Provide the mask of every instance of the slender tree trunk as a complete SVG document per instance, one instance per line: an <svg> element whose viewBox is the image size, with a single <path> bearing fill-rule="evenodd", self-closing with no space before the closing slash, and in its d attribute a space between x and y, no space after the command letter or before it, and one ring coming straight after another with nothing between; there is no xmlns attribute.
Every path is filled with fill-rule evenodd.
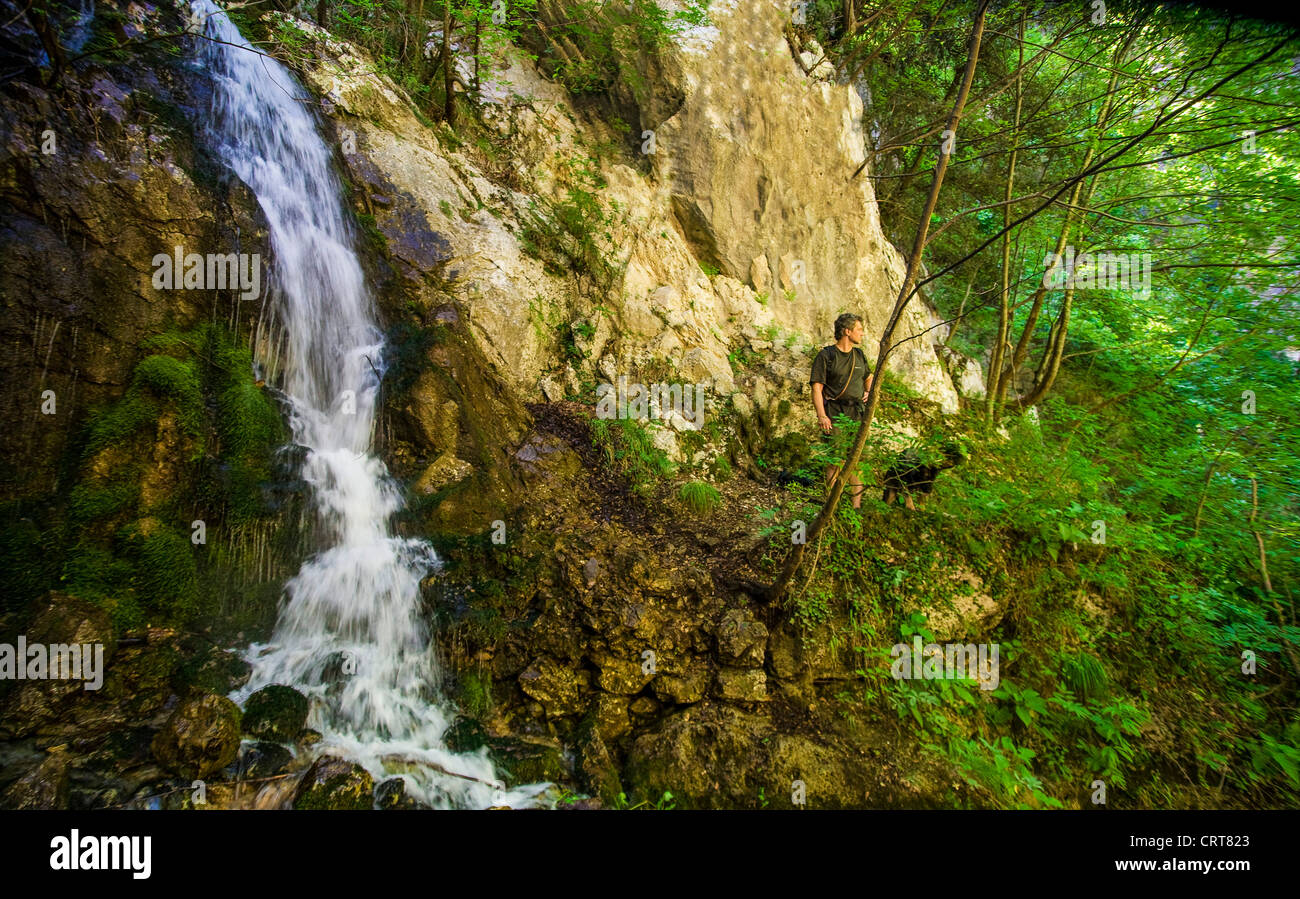
<svg viewBox="0 0 1300 899"><path fill-rule="evenodd" d="M444 118L448 125L454 128L456 124L456 113L453 64L451 48L451 0L444 0L443 21L443 38L441 63L444 74L445 97Z"/></svg>
<svg viewBox="0 0 1300 899"><path fill-rule="evenodd" d="M481 17L476 15L473 39L473 88L476 102L482 104L482 97L480 75L480 49L482 24Z"/></svg>
<svg viewBox="0 0 1300 899"><path fill-rule="evenodd" d="M848 458L835 477L828 498L807 533L805 542L793 546L776 581L767 591L769 601L778 601L784 596L802 560L807 544L816 541L832 519L850 474L856 470L880 397L881 383L892 345L893 335L914 292L913 287L919 271L928 233L929 223L935 209L950 155L941 151L923 213L920 218L914 243L906 264L905 275L890 317L880 339L876 367L866 401L865 415ZM969 44L967 64L948 124L948 130L956 134L976 69L989 0L981 0L977 8Z"/></svg>
<svg viewBox="0 0 1300 899"><path fill-rule="evenodd" d="M316 24L323 29L328 28L327 22L328 4L327 0L318 0L316 8Z"/></svg>
<svg viewBox="0 0 1300 899"><path fill-rule="evenodd" d="M1024 19L1022 14L1018 29L1019 59L1016 80L1016 102L1012 135L1012 149L1010 154L1004 195L1003 238L998 328L994 345L992 349L986 382L984 418L987 424L992 424L1008 333L1010 320L1011 225L1013 189L1019 142L1019 129L1023 98L1022 84L1020 72L1023 68L1024 45L1023 41Z"/></svg>
<svg viewBox="0 0 1300 899"><path fill-rule="evenodd" d="M856 12L854 6L855 0L844 0L843 6L844 10L845 23L844 38L848 38L852 36L857 27Z"/></svg>
<svg viewBox="0 0 1300 899"><path fill-rule="evenodd" d="M1072 286L1066 289L1059 314L1049 335L1049 341L1032 388L1028 394L1018 399L1016 404L1022 409L1038 404L1050 389L1058 372L1064 350L1074 291ZM1116 50L1104 102L1098 115L1092 139L1085 154L1082 170L1087 170L1099 150L1103 136L1108 125L1123 61L1138 32L1136 27L1130 30L1126 39ZM1034 293L1034 303L1013 356L1012 367L1006 380L999 380L998 401L1002 402L1009 384L1014 380L1015 373L1028 355L1029 345L1047 290L1046 285L1041 285ZM1078 214L1084 181L1080 179L1073 187L1064 225L1055 252L1058 260L1065 250L1073 224ZM1083 205L1090 203L1098 182L1095 174L1090 180Z"/></svg>
<svg viewBox="0 0 1300 899"><path fill-rule="evenodd" d="M51 70L47 86L57 86L61 80L62 74L67 64L67 57L58 39L58 34L43 11L38 11L37 6L46 7L47 3L29 4L25 12L29 24L37 35L46 54L50 60Z"/></svg>
<svg viewBox="0 0 1300 899"><path fill-rule="evenodd" d="M1227 444L1219 452L1211 463L1208 468L1200 498L1197 506L1194 518L1194 528L1193 537L1198 537L1201 518L1204 506L1206 502L1208 491L1212 478L1220 459L1227 449Z"/></svg>

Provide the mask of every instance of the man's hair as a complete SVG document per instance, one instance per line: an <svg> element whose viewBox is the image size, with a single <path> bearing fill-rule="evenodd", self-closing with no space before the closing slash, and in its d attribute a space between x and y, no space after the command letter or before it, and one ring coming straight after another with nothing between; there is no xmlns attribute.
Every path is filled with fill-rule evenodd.
<svg viewBox="0 0 1300 899"><path fill-rule="evenodd" d="M837 317L834 326L834 339L839 340L844 334L853 329L856 324L862 320L862 316L855 314L846 312Z"/></svg>

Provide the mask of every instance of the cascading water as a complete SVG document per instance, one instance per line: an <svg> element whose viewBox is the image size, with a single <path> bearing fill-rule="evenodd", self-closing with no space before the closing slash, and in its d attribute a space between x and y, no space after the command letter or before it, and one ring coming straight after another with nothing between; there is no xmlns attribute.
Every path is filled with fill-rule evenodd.
<svg viewBox="0 0 1300 899"><path fill-rule="evenodd" d="M376 777L402 775L409 794L437 808L527 804L543 785L505 792L484 749L474 754L453 754L440 742L451 716L439 699L439 669L420 609L420 580L439 563L427 542L391 536L387 524L402 500L383 463L369 452L382 362L383 341L341 201L341 187L331 167L331 154L305 107L306 93L282 65L252 50L222 10L208 0L193 0L192 10L205 38L198 41L200 60L214 81L213 101L204 136L215 153L253 191L268 222L273 260L272 307L283 333L283 383L294 440L307 451L302 474L310 489L324 545L285 586L286 601L270 643L248 650L253 673L238 700L271 683L291 684L312 697L310 724L324 735L320 748L356 760Z"/></svg>

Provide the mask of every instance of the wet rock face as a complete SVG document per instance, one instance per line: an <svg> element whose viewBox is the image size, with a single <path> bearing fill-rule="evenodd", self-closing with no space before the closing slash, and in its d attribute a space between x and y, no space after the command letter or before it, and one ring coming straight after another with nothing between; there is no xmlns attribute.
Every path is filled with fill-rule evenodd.
<svg viewBox="0 0 1300 899"><path fill-rule="evenodd" d="M0 806L9 809L68 809L69 793L68 760L66 751L52 751L41 763L10 786L0 798Z"/></svg>
<svg viewBox="0 0 1300 899"><path fill-rule="evenodd" d="M323 756L313 764L301 781L294 795L293 804L294 809L315 810L362 810L371 809L375 802L373 777L358 765L333 756Z"/></svg>
<svg viewBox="0 0 1300 899"><path fill-rule="evenodd" d="M167 767L184 777L204 778L230 764L238 754L240 739L240 711L234 703L222 696L206 695L181 704L154 738L152 745L154 756Z"/></svg>
<svg viewBox="0 0 1300 899"><path fill-rule="evenodd" d="M0 413L11 425L0 432L0 499L38 495L55 487L56 466L87 409L117 397L126 386L142 340L169 327L186 327L213 316L214 304L228 311L233 301L227 291L154 289L152 259L181 245L186 252L265 253L256 203L244 188L221 180L215 167L194 144L191 124L205 101L206 81L181 66L138 65L107 70L93 66L63 73L63 97L30 82L10 81L0 104L0 190L0 290L4 312L0 319ZM180 24L173 11L161 10L153 27L177 32ZM45 390L53 391L53 411L41 410ZM100 12L119 4L106 0Z"/></svg>
<svg viewBox="0 0 1300 899"><path fill-rule="evenodd" d="M243 715L244 732L260 739L275 742L292 742L299 734L305 725L309 706L307 698L295 689L284 685L272 684L251 695L245 704Z"/></svg>
<svg viewBox="0 0 1300 899"><path fill-rule="evenodd" d="M67 715L73 705L89 711L88 702L103 689L107 668L113 657L117 641L107 613L100 607L64 593L54 592L46 598L41 609L25 630L27 644L64 645L76 644L97 654L97 647L102 647L103 668L97 673L101 681L98 691L86 691L87 679L48 679L25 681L6 680L0 687L4 700L0 704L0 735L11 738L26 736ZM83 665L83 678L90 674Z"/></svg>

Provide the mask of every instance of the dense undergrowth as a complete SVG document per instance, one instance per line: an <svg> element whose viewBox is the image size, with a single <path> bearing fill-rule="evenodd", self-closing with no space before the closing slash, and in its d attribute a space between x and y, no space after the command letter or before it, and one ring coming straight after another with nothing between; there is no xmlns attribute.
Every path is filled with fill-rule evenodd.
<svg viewBox="0 0 1300 899"><path fill-rule="evenodd" d="M1287 617L1277 620L1261 586L1254 541L1234 508L1204 509L1197 533L1192 528L1195 471L1167 472L1163 483L1141 461L1161 439L1186 444L1169 426L1132 427L1160 398L1144 397L1089 419L1065 392L1042 409L1041 425L1026 416L1013 420L1004 434L986 431L978 417L967 414L944 422L913 418L921 427L964 434L976 450L967 464L940 475L934 495L916 512L886 507L870 486L859 513L844 503L796 583L788 610L809 640L826 640L853 653L859 678L833 689L843 715L853 726L890 726L944 760L969 790L948 796L953 804L987 807L1294 807L1300 794L1300 726L1287 685L1295 682L1287 651L1300 637ZM927 642L998 643L1001 679L992 692L967 679L893 679L889 649L918 635ZM929 622L970 585L956 573L976 575L981 591L1001 599L1006 612L991 632L934 637ZM1270 558L1273 589L1289 604L1297 573L1293 547ZM777 511L785 522L814 515L821 491L811 488ZM862 465L869 485L892 457L875 435ZM790 530L776 526L773 558L782 559ZM1074 396L1096 384L1072 376ZM803 474L819 474L815 454Z"/></svg>

